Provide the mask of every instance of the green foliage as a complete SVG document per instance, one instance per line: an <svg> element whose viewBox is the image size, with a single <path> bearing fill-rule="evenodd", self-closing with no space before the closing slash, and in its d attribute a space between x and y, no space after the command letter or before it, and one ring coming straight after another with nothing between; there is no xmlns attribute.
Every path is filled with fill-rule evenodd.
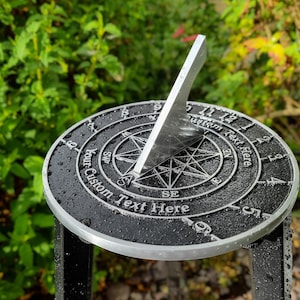
<svg viewBox="0 0 300 300"><path fill-rule="evenodd" d="M117 92L111 91L110 84L123 79L123 66L111 52L107 41L119 38L121 34L117 27L110 23L104 25L100 6L63 1L59 4L54 1L47 1L40 3L29 1L2 1L0 5L1 26L0 34L0 154L1 208L10 212L1 219L0 234L0 256L1 274L0 289L1 299L15 299L34 286L40 281L43 288L53 294L53 247L52 242L53 218L43 201L43 189L41 177L43 158L52 141L69 125L100 108L107 103L116 102Z"/></svg>
<svg viewBox="0 0 300 300"><path fill-rule="evenodd" d="M228 6L223 16L225 24L223 32L229 42L228 48L220 62L218 78L214 84L214 89L205 97L209 101L217 101L219 104L239 110L256 117L261 121L266 122L274 127L288 141L295 151L299 153L300 145L299 121L300 109L300 54L299 50L300 44L300 25L299 21L300 15L299 3L297 0L285 1L250 0L246 1L231 0L227 2Z"/></svg>
<svg viewBox="0 0 300 300"><path fill-rule="evenodd" d="M299 14L298 1L289 1L285 4L281 1L229 1L223 22L208 0L153 0L103 1L81 0L1 0L0 6L0 300L16 299L32 290L38 282L40 293L54 293L53 276L53 218L43 199L41 172L44 157L52 142L73 123L103 108L131 101L166 98L196 34L206 34L208 42L208 59L196 82L191 94L191 99L202 99L238 109L253 115L261 115L262 120L280 119L275 125L283 132L284 137L294 141L292 146L299 150L300 138L295 128L300 125L295 116L299 115ZM103 270L98 268L95 277L100 282L105 282L105 277L115 281L130 272L121 264Z"/></svg>
<svg viewBox="0 0 300 300"><path fill-rule="evenodd" d="M2 0L0 4L0 199L0 299L15 299L32 290L39 282L41 293L53 292L53 218L47 207L43 198L41 171L44 157L52 142L70 125L104 107L121 104L125 102L155 98L165 98L174 80L193 39L194 34L208 32L213 28L214 35L209 44L213 57L221 54L217 33L218 16L209 1L191 1L188 6L184 0L148 1L144 0L114 1L64 0L60 1L52 0ZM116 267L104 272L98 269L95 276L98 280L107 276L114 280L120 277L124 270ZM202 86L196 92L203 96L216 72L209 62L212 75L202 74Z"/></svg>
<svg viewBox="0 0 300 300"><path fill-rule="evenodd" d="M126 101L130 101L154 99L165 99L169 92L179 71L196 33L207 34L209 56L206 65L207 72L202 72L197 79L191 95L192 99L201 99L210 88L210 84L216 77L215 62L219 60L223 52L223 46L224 39L220 36L219 29L220 19L213 6L208 0L196 1L175 0L153 1L142 0L128 1L117 0L115 1L103 1L103 11L104 19L108 22L113 22L117 27L122 29L122 38L113 45L111 45L113 52L122 62L125 67L124 78L119 87L122 91Z"/></svg>

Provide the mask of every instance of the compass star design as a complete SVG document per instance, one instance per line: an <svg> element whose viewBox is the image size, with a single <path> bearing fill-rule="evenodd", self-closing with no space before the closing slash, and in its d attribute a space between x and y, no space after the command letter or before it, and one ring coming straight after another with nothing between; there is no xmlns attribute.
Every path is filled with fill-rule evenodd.
<svg viewBox="0 0 300 300"><path fill-rule="evenodd" d="M220 148L212 141L204 135L197 143L187 148L182 150L177 154L171 157L162 163L149 170L134 180L134 183L140 185L147 185L151 184L157 188L171 189L183 187L183 182L189 182L192 184L199 184L211 179L220 168L222 164L223 158ZM133 169L136 162L142 151L147 139L136 135L131 135L128 133L122 134L127 138L126 142L130 144L130 150L121 151L115 154L116 165L119 169L122 176L129 174Z"/></svg>

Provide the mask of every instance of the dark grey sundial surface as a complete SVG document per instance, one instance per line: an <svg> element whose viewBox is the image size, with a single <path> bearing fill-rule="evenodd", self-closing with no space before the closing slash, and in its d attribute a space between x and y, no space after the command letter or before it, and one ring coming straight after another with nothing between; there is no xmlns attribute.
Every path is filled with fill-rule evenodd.
<svg viewBox="0 0 300 300"><path fill-rule="evenodd" d="M76 124L66 132L54 143L45 160L43 171L44 188L48 204L60 222L70 230L86 241L117 253L139 258L170 260L179 260L201 258L217 255L253 242L268 233L284 220L290 212L297 197L299 175L296 161L291 151L277 134L262 124L240 113L217 106L194 102L188 102L187 109L191 122L204 130L198 141L138 177L134 176L132 171L163 106L164 101L147 101L121 106L100 112Z"/></svg>

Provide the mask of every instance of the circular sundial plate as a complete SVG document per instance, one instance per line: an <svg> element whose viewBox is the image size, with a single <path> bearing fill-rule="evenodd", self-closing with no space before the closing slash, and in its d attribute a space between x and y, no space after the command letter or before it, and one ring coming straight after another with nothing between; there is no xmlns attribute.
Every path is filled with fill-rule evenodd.
<svg viewBox="0 0 300 300"><path fill-rule="evenodd" d="M203 258L224 253L250 243L268 233L283 221L290 212L297 196L299 174L297 163L291 151L278 135L262 124L238 112L216 106L194 102L188 102L187 109L191 122L203 129L204 133L197 142L138 177L132 176L132 171L159 114L163 106L164 101L148 101L122 106L100 112L76 124L59 137L48 153L44 163L43 174L44 189L48 204L59 221L70 230L86 241L115 252L133 257L162 260L177 260Z"/></svg>

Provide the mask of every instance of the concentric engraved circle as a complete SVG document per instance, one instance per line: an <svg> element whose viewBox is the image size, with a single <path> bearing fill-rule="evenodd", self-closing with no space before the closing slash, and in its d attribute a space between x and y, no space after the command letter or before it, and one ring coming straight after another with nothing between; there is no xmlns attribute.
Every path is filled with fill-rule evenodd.
<svg viewBox="0 0 300 300"><path fill-rule="evenodd" d="M192 188L196 185L203 184L217 176L224 163L224 156L219 145L207 136L203 136L197 143L180 152L163 163L134 180L135 185L139 187L148 188L151 190L158 190L173 189L180 190ZM131 174L137 158L141 153L152 128L148 130L131 134L127 131L120 133L128 137L119 142L115 147L113 154L113 166L120 178ZM114 144L117 137L115 136L106 143L105 148L109 148L110 144ZM233 169L236 169L237 160L234 160ZM144 191L139 195L144 197ZM101 161L99 161L100 167L104 171L101 165ZM152 181L148 180L152 177ZM230 144L227 146L230 148Z"/></svg>
<svg viewBox="0 0 300 300"><path fill-rule="evenodd" d="M293 154L276 133L254 120L242 114L221 107L191 102L187 105L191 123L205 130L195 143L138 177L131 172L144 146L164 103L160 101L149 101L119 107L101 112L76 124L60 137L50 150L45 161L43 172L45 191L48 203L58 219L68 228L86 240L110 250L130 256L157 259L188 259L212 256L237 248L243 243L249 243L269 232L283 220L291 210L297 195L298 181L298 168ZM136 254L136 248L142 249L141 254ZM176 246L176 252L171 249Z"/></svg>
<svg viewBox="0 0 300 300"><path fill-rule="evenodd" d="M189 216L198 216L219 210L238 201L251 191L260 176L261 170L261 164L258 153L253 145L245 136L228 124L221 124L217 127L220 132L204 127L205 132L196 143L180 152L137 178L131 173L153 127L153 122L140 123L138 116L128 117L122 123L122 131L118 130L119 124L117 123L98 131L89 138L80 149L77 161L78 176L85 189L98 200L109 206L126 212L144 217L179 218ZM129 209L117 199L107 201L103 195L120 193L121 190L125 199L137 203L135 208ZM176 212L169 208L170 213L160 210L161 205L159 201L179 203ZM191 119L199 121L206 119L193 115ZM233 196L226 199L222 196L225 191ZM133 120L139 125L132 125ZM108 136L107 142L102 138ZM234 179L235 184L231 184Z"/></svg>

